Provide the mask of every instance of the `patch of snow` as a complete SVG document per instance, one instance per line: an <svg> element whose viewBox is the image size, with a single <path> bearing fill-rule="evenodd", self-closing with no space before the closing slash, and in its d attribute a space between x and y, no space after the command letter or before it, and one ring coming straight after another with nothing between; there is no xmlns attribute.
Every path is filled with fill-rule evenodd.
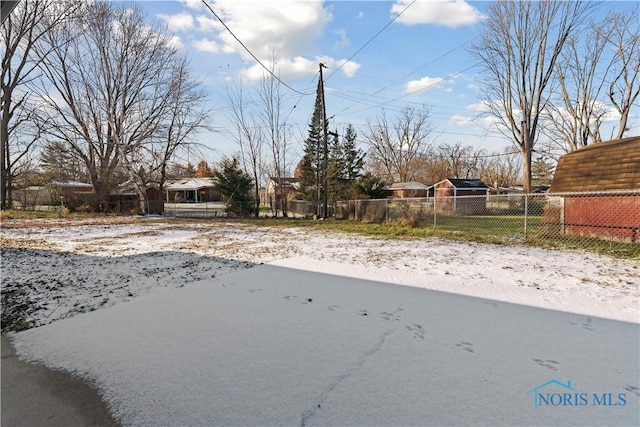
<svg viewBox="0 0 640 427"><path fill-rule="evenodd" d="M638 325L377 282L263 265L185 286L145 295L123 304L74 317L16 334L13 340L20 355L80 375L96 384L116 417L125 425L301 425L629 425L637 421L638 401L632 390L638 390ZM577 392L626 393L628 404L623 407L558 407L535 409L529 390L554 378L571 379ZM343 268L329 262L324 268Z"/></svg>
<svg viewBox="0 0 640 427"><path fill-rule="evenodd" d="M28 320L37 326L78 313L112 305L166 287L172 288L203 280L217 279L236 270L263 263L298 269L387 282L631 322L640 323L640 263L587 253L549 250L518 246L504 246L450 241L439 239L393 240L389 241L360 236L297 228L262 227L222 222L201 222L141 221L130 223L85 224L60 226L59 222L51 221L35 227L1 228L2 247L2 288L23 288L34 304Z"/></svg>

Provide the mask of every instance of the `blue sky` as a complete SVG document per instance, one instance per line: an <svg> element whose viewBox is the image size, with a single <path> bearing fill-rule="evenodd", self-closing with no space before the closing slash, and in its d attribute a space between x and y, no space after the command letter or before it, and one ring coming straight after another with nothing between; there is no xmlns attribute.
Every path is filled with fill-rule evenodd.
<svg viewBox="0 0 640 427"><path fill-rule="evenodd" d="M209 4L237 36L263 63L268 64L274 51L278 56L278 70L283 81L296 90L310 95L302 96L286 88L283 112L292 128L294 138L301 148L313 108L319 61L329 66L325 73L327 115L331 117L330 128L340 131L350 122L362 134L369 119L374 120L384 108L389 119L407 106L430 105L435 143L460 143L492 151L501 150L511 144L501 134L489 131L483 120L470 120L476 115L479 100L477 91L478 71L466 48L480 33L488 2L416 0L378 1L207 0ZM176 37L176 41L190 58L196 73L203 81L210 96L210 104L215 113L213 124L222 131L200 136L200 141L215 151L205 154L208 161L237 152L237 147L227 132L233 129L225 117L225 82L243 80L243 86L248 89L263 73L262 69L204 6L201 0L147 1L138 3L153 17L165 22ZM631 2L607 2L600 14L613 7L631 7ZM408 6L405 12L390 25L390 21Z"/></svg>

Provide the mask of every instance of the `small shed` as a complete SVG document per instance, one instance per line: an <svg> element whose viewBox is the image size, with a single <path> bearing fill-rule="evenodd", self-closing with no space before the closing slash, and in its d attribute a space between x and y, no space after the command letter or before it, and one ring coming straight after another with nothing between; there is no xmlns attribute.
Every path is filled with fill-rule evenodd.
<svg viewBox="0 0 640 427"><path fill-rule="evenodd" d="M429 186L419 182L398 182L390 185L387 189L389 193L389 197L396 198L423 198L429 196ZM430 193L433 194L433 188Z"/></svg>
<svg viewBox="0 0 640 427"><path fill-rule="evenodd" d="M485 213L487 206L487 194L489 187L479 179L458 179L448 178L433 185L436 202L436 208L438 213L445 215L480 215Z"/></svg>
<svg viewBox="0 0 640 427"><path fill-rule="evenodd" d="M559 160L549 192L556 202L547 209L556 212L545 212L545 217L557 216L564 233L595 237L601 237L630 242L640 242L640 136L593 144L562 156Z"/></svg>

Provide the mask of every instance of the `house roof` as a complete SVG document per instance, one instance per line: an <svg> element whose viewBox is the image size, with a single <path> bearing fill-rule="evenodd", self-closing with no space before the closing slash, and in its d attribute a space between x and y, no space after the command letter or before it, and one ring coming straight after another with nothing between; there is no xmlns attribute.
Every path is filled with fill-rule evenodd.
<svg viewBox="0 0 640 427"><path fill-rule="evenodd" d="M394 183L389 186L388 189L391 190L425 190L429 187L428 186L419 182L397 182L399 183Z"/></svg>
<svg viewBox="0 0 640 427"><path fill-rule="evenodd" d="M118 196L136 196L137 192L135 188L134 183L130 181L126 181L118 186L118 188L110 193L111 195ZM153 188L158 189L159 187L158 183L153 182L146 184L147 192L149 188Z"/></svg>
<svg viewBox="0 0 640 427"><path fill-rule="evenodd" d="M279 185L287 185L294 186L298 184L299 184L300 179L299 178L291 177L270 177L270 179L274 184Z"/></svg>
<svg viewBox="0 0 640 427"><path fill-rule="evenodd" d="M55 180L51 180L49 184L52 186L63 187L67 187L84 188L89 190L93 189L93 185L89 183L67 180L57 180L53 179Z"/></svg>
<svg viewBox="0 0 640 427"><path fill-rule="evenodd" d="M449 178L451 179L446 179L437 183L433 185L436 186L441 183L447 181L451 183L455 188L460 189L487 189L489 188L485 183L478 179L455 179Z"/></svg>
<svg viewBox="0 0 640 427"><path fill-rule="evenodd" d="M168 181L164 187L165 190L170 191L186 191L199 190L203 188L211 188L215 186L215 182L214 178L183 178L185 179L180 179Z"/></svg>
<svg viewBox="0 0 640 427"><path fill-rule="evenodd" d="M549 192L605 191L610 190L627 190L640 188L640 135L623 139L593 144L560 157Z"/></svg>

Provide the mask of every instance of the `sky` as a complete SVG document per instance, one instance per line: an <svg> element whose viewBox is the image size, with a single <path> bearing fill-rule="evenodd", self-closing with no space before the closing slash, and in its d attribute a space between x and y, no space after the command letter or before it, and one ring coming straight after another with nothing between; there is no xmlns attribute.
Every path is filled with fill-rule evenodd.
<svg viewBox="0 0 640 427"><path fill-rule="evenodd" d="M268 67L275 53L277 57L276 69L286 86L282 86L284 98L282 113L290 127L296 149L294 157L302 156L302 142L306 138L315 100L319 63L325 63L324 73L327 115L330 119L329 129L342 133L347 124L352 124L358 132L360 143L368 121L374 121L384 111L390 120L407 107L429 106L434 145L459 143L485 149L490 152L513 146L505 137L489 128L490 121L477 117L480 109L478 94L479 70L468 51L469 45L480 35L488 2L409 0L383 1L207 0L208 4L251 53ZM138 1L150 16L165 23L175 36L175 42L190 59L195 73L202 81L210 97L209 102L214 114L212 125L219 131L200 135L198 140L212 150L203 154L209 161L239 151L233 139L233 126L227 118L226 86L242 82L243 88L250 89L264 74L264 70L206 7L202 0ZM599 13L603 16L609 8L630 8L634 2L607 2ZM193 163L200 159L188 158Z"/></svg>

